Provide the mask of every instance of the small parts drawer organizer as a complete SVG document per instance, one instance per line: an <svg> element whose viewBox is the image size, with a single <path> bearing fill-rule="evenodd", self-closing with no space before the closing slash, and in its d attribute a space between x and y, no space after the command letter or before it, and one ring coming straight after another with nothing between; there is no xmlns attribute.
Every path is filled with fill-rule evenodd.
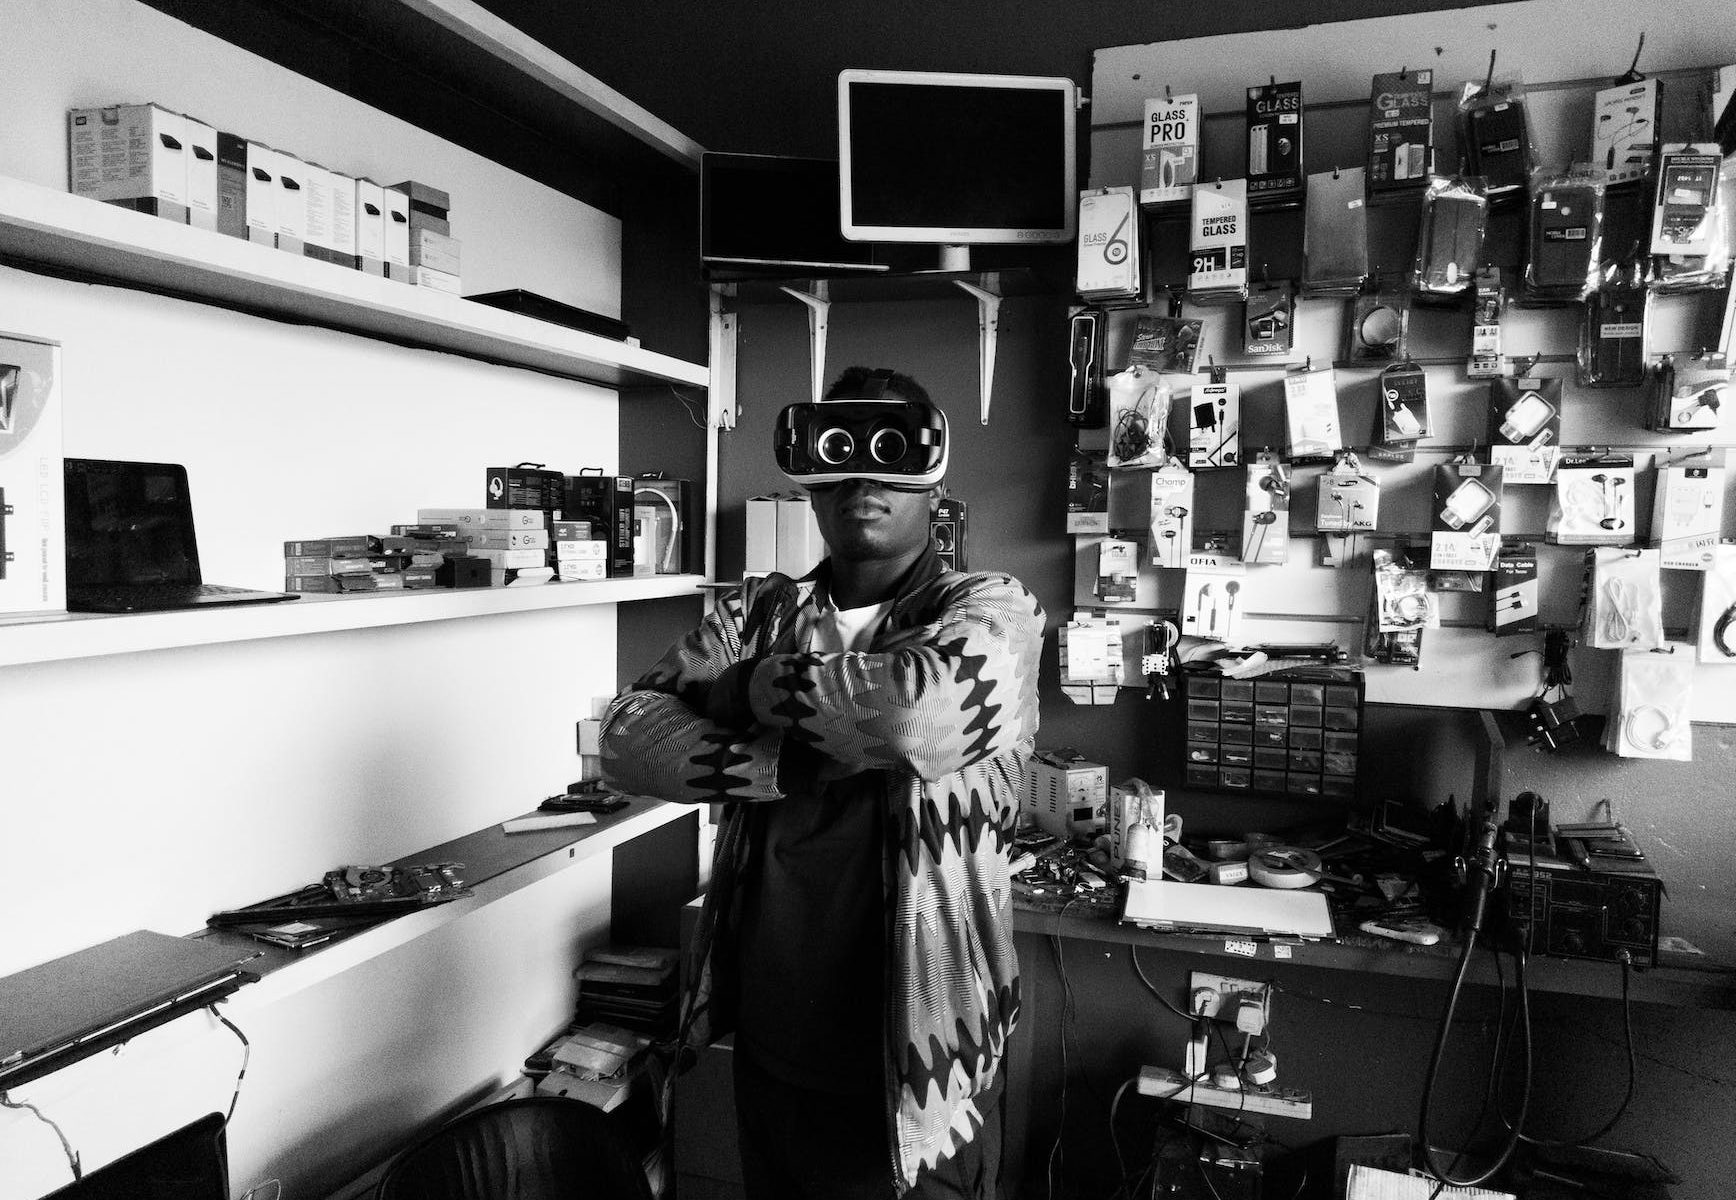
<svg viewBox="0 0 1736 1200"><path fill-rule="evenodd" d="M1186 715L1183 754L1187 786L1262 794L1353 798L1360 753L1365 687L1362 671L1346 667L1298 666L1246 679L1228 678L1216 672L1188 672L1185 679Z"/></svg>

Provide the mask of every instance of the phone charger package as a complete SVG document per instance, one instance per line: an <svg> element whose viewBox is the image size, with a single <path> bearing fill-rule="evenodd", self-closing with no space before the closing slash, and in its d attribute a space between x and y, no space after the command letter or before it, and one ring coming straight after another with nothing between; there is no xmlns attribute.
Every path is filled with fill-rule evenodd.
<svg viewBox="0 0 1736 1200"><path fill-rule="evenodd" d="M1190 436L1188 466L1196 470L1240 465L1240 386L1232 383L1214 382L1194 387L1190 407Z"/></svg>
<svg viewBox="0 0 1736 1200"><path fill-rule="evenodd" d="M1525 377L1499 378L1490 381L1488 431L1491 463L1502 467L1505 484L1547 484L1553 479L1561 453L1560 440L1562 381L1558 378Z"/></svg>
<svg viewBox="0 0 1736 1200"><path fill-rule="evenodd" d="M1430 569L1480 572L1493 570L1500 543L1500 512L1502 493L1502 467L1467 462L1437 465L1434 475Z"/></svg>
<svg viewBox="0 0 1736 1200"><path fill-rule="evenodd" d="M1713 466L1702 457L1700 461L1688 460L1661 465L1657 470L1650 543L1659 550L1663 567L1677 570L1709 571L1723 524L1726 472L1721 462Z"/></svg>
<svg viewBox="0 0 1736 1200"><path fill-rule="evenodd" d="M1335 371L1329 366L1323 369L1290 370L1285 376L1284 385L1287 438L1286 453L1291 460L1328 459L1344 446L1340 422Z"/></svg>

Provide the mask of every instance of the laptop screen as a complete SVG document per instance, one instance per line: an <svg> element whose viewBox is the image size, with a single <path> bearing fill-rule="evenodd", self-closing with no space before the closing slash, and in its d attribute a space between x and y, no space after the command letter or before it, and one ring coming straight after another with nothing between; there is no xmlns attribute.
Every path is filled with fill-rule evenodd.
<svg viewBox="0 0 1736 1200"><path fill-rule="evenodd" d="M202 583L186 471L181 465L67 458L64 467L67 552L67 581L69 585L194 584Z"/></svg>
<svg viewBox="0 0 1736 1200"><path fill-rule="evenodd" d="M223 1116L213 1112L155 1142L84 1175L82 1179L49 1195L45 1200L228 1200L228 1167Z"/></svg>

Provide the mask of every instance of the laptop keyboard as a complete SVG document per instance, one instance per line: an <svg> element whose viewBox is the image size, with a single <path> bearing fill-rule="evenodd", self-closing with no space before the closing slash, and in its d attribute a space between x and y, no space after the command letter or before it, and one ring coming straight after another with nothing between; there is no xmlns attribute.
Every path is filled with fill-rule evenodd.
<svg viewBox="0 0 1736 1200"><path fill-rule="evenodd" d="M131 609L173 608L199 602L200 598L215 598L233 595L256 594L254 589L216 584L141 584L115 587L81 585L77 590L80 603Z"/></svg>

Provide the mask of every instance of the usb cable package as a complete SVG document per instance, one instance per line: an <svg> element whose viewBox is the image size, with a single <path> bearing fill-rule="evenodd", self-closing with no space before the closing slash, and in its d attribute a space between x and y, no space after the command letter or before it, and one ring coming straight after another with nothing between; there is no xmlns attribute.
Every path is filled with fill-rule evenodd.
<svg viewBox="0 0 1736 1200"><path fill-rule="evenodd" d="M1652 650L1630 650L1622 654L1611 714L1605 725L1603 747L1622 757L1685 761L1692 759L1692 730L1690 716L1694 660L1687 644L1669 643Z"/></svg>
<svg viewBox="0 0 1736 1200"><path fill-rule="evenodd" d="M1582 593L1581 634L1586 646L1596 649L1653 649L1663 646L1660 558L1657 550L1599 547L1586 551L1586 582Z"/></svg>

